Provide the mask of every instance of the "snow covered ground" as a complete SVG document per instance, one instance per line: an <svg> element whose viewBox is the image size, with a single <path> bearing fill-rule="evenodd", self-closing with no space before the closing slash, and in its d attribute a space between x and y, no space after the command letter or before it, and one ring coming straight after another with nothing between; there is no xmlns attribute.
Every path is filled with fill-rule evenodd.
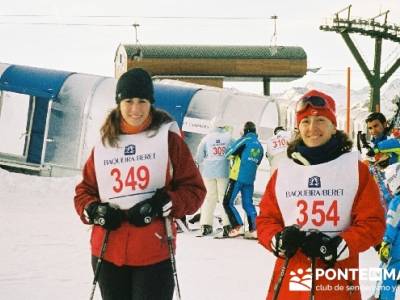
<svg viewBox="0 0 400 300"><path fill-rule="evenodd" d="M88 299L93 276L90 268L89 239L89 227L81 223L73 207L74 185L79 181L79 177L61 178L48 178L11 173L0 169L0 224L2 232L0 236L0 299L14 300L29 299L33 300L54 299L62 300ZM255 241L242 239L224 240L217 240L210 238L198 238L190 233L178 234L177 268L183 300L249 299L253 300L264 299L273 268L274 257ZM375 252L370 250L361 255L361 267L377 267L378 261ZM362 288L365 297L370 295L374 283L362 281ZM96 289L95 299L101 299Z"/></svg>

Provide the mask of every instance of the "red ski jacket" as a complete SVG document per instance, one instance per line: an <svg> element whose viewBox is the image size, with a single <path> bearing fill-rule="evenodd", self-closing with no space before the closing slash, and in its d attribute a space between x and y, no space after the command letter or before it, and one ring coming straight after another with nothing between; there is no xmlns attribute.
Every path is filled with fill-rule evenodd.
<svg viewBox="0 0 400 300"><path fill-rule="evenodd" d="M370 174L366 165L358 161L359 177L359 184L351 212L351 223L340 235L346 242L349 249L350 255L347 259L336 262L331 274L339 270L354 269L359 267L359 253L365 251L372 246L377 245L382 239L385 227L384 211L379 200L379 193L377 185L373 178ZM260 214L256 220L259 242L266 248L271 251L271 241L275 234L281 231L285 227L293 224L285 225L282 216L277 200L275 192L275 187L278 169L273 175L268 183L260 204ZM315 300L346 299L361 299L359 283L359 276L354 280L334 279L332 280L322 277L316 283L317 286L331 286L333 290L316 290L315 295ZM310 298L310 291L295 291L289 289L290 282L294 275L301 277L299 273L299 269L306 270L311 266L310 260L299 250L290 260L282 284L279 294L279 299L285 300L291 299L301 300ZM273 299L274 288L278 279L284 259L278 258L276 262L266 299ZM317 258L316 267L326 269L325 263L321 260Z"/></svg>
<svg viewBox="0 0 400 300"><path fill-rule="evenodd" d="M164 223L164 219L158 218L146 227L137 227L132 225L127 222L123 222L121 227L116 230L110 232L107 249L105 253L104 259L117 265L141 266L154 264L169 258L169 253ZM175 218L180 218L186 215L195 213L201 205L206 195L206 190L199 172L194 162L189 149L181 137L174 133L169 132L168 141L168 148L170 161L167 169L166 182L166 189L173 204L172 209L171 216ZM93 150L83 169L83 180L77 186L74 201L76 211L84 223L87 223L83 214L84 208L90 203L96 201L100 201L95 171ZM99 256L102 242L105 231L101 226L94 225L92 230L91 241L91 251L93 256ZM171 175L169 169L173 170ZM176 236L176 229L173 234Z"/></svg>

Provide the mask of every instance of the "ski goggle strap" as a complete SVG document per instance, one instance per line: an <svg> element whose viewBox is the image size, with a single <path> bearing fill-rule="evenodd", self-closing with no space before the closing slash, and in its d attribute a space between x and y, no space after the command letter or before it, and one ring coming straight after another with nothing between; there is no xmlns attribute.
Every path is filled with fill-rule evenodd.
<svg viewBox="0 0 400 300"><path fill-rule="evenodd" d="M299 100L296 105L296 113L298 113L304 111L309 105L316 108L325 108L325 107L329 109L326 100L318 96L311 96L307 97L304 97Z"/></svg>

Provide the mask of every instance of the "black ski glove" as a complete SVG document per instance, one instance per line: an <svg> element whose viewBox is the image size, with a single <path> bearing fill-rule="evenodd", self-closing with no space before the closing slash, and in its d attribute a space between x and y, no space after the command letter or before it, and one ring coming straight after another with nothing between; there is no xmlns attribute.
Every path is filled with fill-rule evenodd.
<svg viewBox="0 0 400 300"><path fill-rule="evenodd" d="M274 254L278 257L285 257L290 258L296 253L298 249L301 245L305 236L305 232L301 231L298 225L291 225L293 226L288 226L284 228L281 232L277 233L272 240L271 244Z"/></svg>
<svg viewBox="0 0 400 300"><path fill-rule="evenodd" d="M345 241L339 236L335 236L337 237L330 238L325 245L324 245L320 248L321 254L321 259L326 263L328 267L333 267L336 262L345 259L349 257L349 250Z"/></svg>
<svg viewBox="0 0 400 300"><path fill-rule="evenodd" d="M301 249L302 251L307 257L312 258L317 258L321 257L321 253L320 248L324 245L329 241L330 237L324 234L318 230L307 231L302 246L301 244Z"/></svg>
<svg viewBox="0 0 400 300"><path fill-rule="evenodd" d="M158 217L166 217L171 213L172 203L167 193L164 188L161 189L157 189L155 193L152 197L141 202L137 204L130 208L127 212L127 216L129 223L139 227L146 226L152 222L153 218Z"/></svg>
<svg viewBox="0 0 400 300"><path fill-rule="evenodd" d="M109 203L93 202L86 207L84 211L85 217L88 223L91 224L99 225L108 230L114 230L120 227L122 222L124 219L124 215L123 211L110 205Z"/></svg>
<svg viewBox="0 0 400 300"><path fill-rule="evenodd" d="M320 258L326 263L328 267L333 267L336 261L345 259L349 257L349 251L346 242L339 236L331 238L325 234L317 230L307 232L307 233L303 243L301 247L302 252L307 256L311 258Z"/></svg>

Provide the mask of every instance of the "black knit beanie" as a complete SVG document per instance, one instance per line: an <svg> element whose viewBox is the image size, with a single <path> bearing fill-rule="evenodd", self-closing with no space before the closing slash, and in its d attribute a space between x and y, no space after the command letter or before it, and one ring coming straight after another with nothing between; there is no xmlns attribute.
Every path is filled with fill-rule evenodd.
<svg viewBox="0 0 400 300"><path fill-rule="evenodd" d="M123 74L122 74L117 83L116 90L116 100L117 104L123 100L137 97L138 98L146 99L150 101L150 103L154 103L154 92L153 83L151 77L148 72L143 69L139 68L135 68L129 70Z"/></svg>

